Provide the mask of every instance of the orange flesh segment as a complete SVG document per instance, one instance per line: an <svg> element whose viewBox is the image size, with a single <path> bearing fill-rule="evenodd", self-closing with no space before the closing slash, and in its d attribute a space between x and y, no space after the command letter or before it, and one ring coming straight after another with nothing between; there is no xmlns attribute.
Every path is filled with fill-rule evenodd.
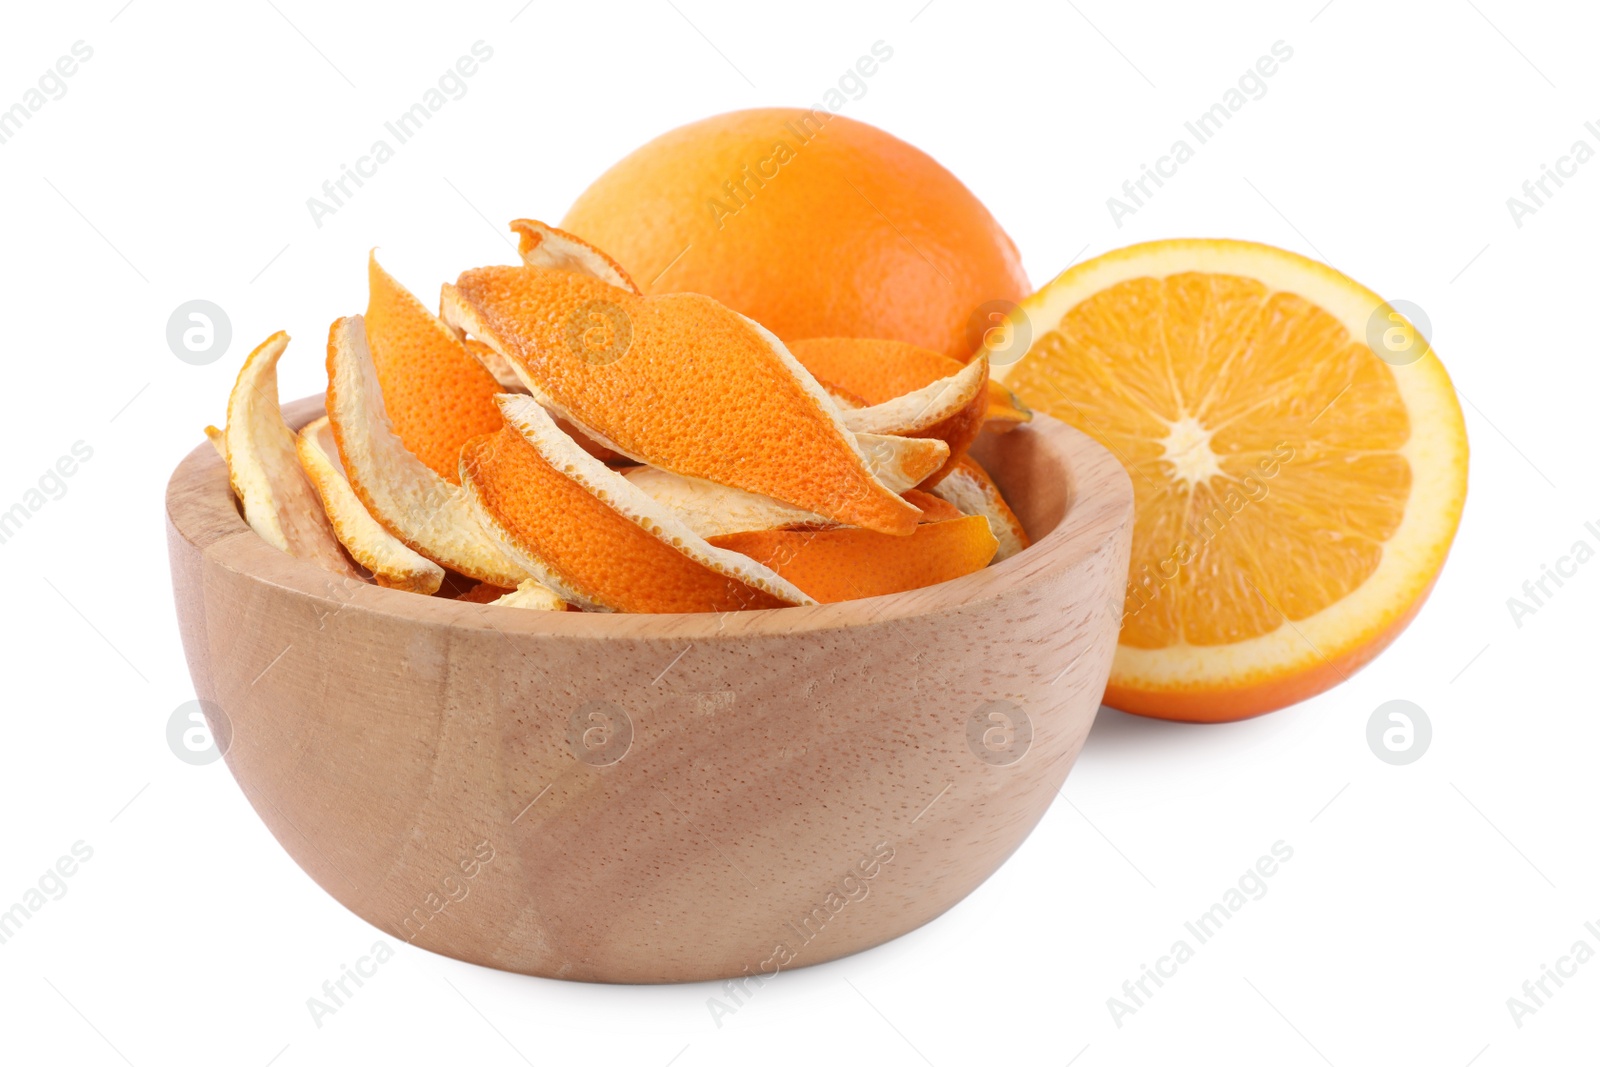
<svg viewBox="0 0 1600 1067"><path fill-rule="evenodd" d="M466 439L496 430L501 420L493 398L504 389L482 362L470 354L460 339L377 263L375 253L369 256L369 302L364 319L368 344L392 428L408 450L444 479L459 485L458 460L460 446Z"/></svg>
<svg viewBox="0 0 1600 1067"><path fill-rule="evenodd" d="M711 544L740 552L768 566L822 604L894 593L938 584L981 569L989 563L998 546L983 516L965 516L919 525L909 538L893 538L864 529L792 530L757 531L712 537Z"/></svg>
<svg viewBox="0 0 1600 1067"><path fill-rule="evenodd" d="M813 375L865 400L870 405L882 404L960 372L965 364L942 354L910 344L893 340L850 338L815 338L794 342L790 351ZM979 433L990 406L991 383L986 383L975 398L957 412L917 432L913 436L944 439L952 452L946 464L923 482L921 488L929 488L945 476Z"/></svg>
<svg viewBox="0 0 1600 1067"><path fill-rule="evenodd" d="M1188 271L1158 279L1140 276L1110 286L1075 305L1007 379L1008 384L1109 446L1128 467L1136 496L1136 527L1122 643L1140 648L1236 643L1312 616L1356 589L1378 568L1385 544L1401 523L1411 491L1411 467L1398 451L1410 437L1409 417L1392 370L1327 312L1305 299L1242 276ZM1164 575L1171 584L1157 591L1150 574Z"/></svg>
<svg viewBox="0 0 1600 1067"><path fill-rule="evenodd" d="M509 425L496 433L472 439L463 447L461 460L464 482L516 548L543 561L560 582L600 609L629 612L699 612L781 607L785 602L694 561L613 509L546 461L536 448Z"/></svg>
<svg viewBox="0 0 1600 1067"><path fill-rule="evenodd" d="M570 271L490 266L465 272L444 297L450 322L480 338L521 368L541 401L600 442L636 460L677 473L768 496L839 522L897 535L910 534L919 513L873 476L831 399L769 332L708 298L688 293L639 298L597 279Z"/></svg>

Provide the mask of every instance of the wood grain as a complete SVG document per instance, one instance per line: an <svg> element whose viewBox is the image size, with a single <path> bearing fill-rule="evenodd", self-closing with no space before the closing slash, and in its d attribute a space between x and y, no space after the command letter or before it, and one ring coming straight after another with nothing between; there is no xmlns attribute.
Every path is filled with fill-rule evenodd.
<svg viewBox="0 0 1600 1067"><path fill-rule="evenodd" d="M1024 553L970 576L915 592L829 605L715 615L614 615L521 611L386 590L295 560L264 542L240 520L221 460L203 443L178 465L167 490L168 538L178 617L197 696L229 720L227 763L257 812L291 857L338 901L391 936L461 960L528 974L607 982L670 982L752 975L825 961L886 941L931 920L967 895L1017 848L1056 796L1092 724L1112 661L1126 580L1133 502L1128 478L1110 454L1066 425L1040 415L1030 426L981 440L976 450L1036 543ZM322 414L318 398L286 409L296 428Z"/></svg>

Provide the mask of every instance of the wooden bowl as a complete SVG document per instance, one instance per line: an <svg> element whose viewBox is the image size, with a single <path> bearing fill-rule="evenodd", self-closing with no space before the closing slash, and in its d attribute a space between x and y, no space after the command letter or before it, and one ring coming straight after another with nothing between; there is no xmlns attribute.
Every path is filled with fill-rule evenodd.
<svg viewBox="0 0 1600 1067"><path fill-rule="evenodd" d="M915 592L835 604L716 615L613 615L496 608L388 590L337 576L271 548L241 521L222 461L204 444L181 461L167 488L168 536L175 597L191 676L232 772L265 824L302 869L343 905L392 936L445 955L514 972L592 981L669 982L764 974L832 959L897 937L936 917L971 892L1019 846L1057 794L1093 722L1113 658L1126 582L1133 504L1130 482L1112 455L1067 425L1039 415L1030 426L982 440L977 451L1036 542L1025 552L973 575ZM322 414L317 398L286 409L296 427Z"/></svg>

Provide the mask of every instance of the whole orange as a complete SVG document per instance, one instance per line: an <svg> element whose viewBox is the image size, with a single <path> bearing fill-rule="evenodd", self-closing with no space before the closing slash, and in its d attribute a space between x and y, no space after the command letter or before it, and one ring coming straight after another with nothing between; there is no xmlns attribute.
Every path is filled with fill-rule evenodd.
<svg viewBox="0 0 1600 1067"><path fill-rule="evenodd" d="M958 179L924 152L872 126L820 110L765 108L721 114L672 130L637 149L600 176L575 202L561 226L604 249L625 267L645 292L694 292L709 295L767 327L786 342L822 336L894 339L964 359L976 348L991 319L989 302L1020 302L1031 290L1015 246L982 203Z"/></svg>

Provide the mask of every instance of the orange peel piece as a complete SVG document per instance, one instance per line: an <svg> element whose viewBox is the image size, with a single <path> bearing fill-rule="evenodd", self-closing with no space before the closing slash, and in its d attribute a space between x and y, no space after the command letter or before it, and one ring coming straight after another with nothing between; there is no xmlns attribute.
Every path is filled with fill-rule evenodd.
<svg viewBox="0 0 1600 1067"><path fill-rule="evenodd" d="M488 344L519 368L539 401L602 444L638 462L774 498L838 522L903 536L915 528L919 513L874 476L833 400L772 333L711 299L691 293L641 297L596 278L570 271L523 267L485 267L467 271L442 294L445 320Z"/></svg>
<svg viewBox="0 0 1600 1067"><path fill-rule="evenodd" d="M212 425L207 425L204 429L205 436L220 458L226 463L227 459L227 449L225 435L223 431Z"/></svg>
<svg viewBox="0 0 1600 1067"><path fill-rule="evenodd" d="M766 496L643 465L623 471L623 476L657 502L666 506L699 536L708 537L750 531L829 524L829 518ZM899 494L906 492L943 465L949 452L942 440L859 434L855 438L876 478Z"/></svg>
<svg viewBox="0 0 1600 1067"><path fill-rule="evenodd" d="M942 439L950 447L950 460L921 484L925 490L945 476L981 430L989 404L987 355L983 353L966 363L917 346L894 340L832 337L800 340L791 347L792 354L816 377L863 398L872 407L844 412L845 423L855 429Z"/></svg>
<svg viewBox="0 0 1600 1067"><path fill-rule="evenodd" d="M887 401L862 408L843 411L844 422L852 431L895 435L916 436L973 407L975 400L981 396L985 410L987 406L987 358L981 355L951 374ZM968 417L967 422L982 420Z"/></svg>
<svg viewBox="0 0 1600 1067"><path fill-rule="evenodd" d="M442 566L479 581L510 589L531 575L476 523L468 494L459 486L441 476L410 451L392 429L367 342L367 333L361 315L337 319L330 328L327 362L328 379L327 412L339 454L352 489L369 514L407 547Z"/></svg>
<svg viewBox="0 0 1600 1067"><path fill-rule="evenodd" d="M499 401L507 425L497 433L473 439L462 449L461 476L480 523L504 543L525 569L565 600L590 610L640 612L723 611L813 603L809 597L770 569L739 554L709 545L664 507L590 455L559 429L550 415L531 397L503 395Z"/></svg>
<svg viewBox="0 0 1600 1067"><path fill-rule="evenodd" d="M462 343L467 353L479 362L496 380L502 392L527 392L526 387L510 362L486 345L474 338L463 338Z"/></svg>
<svg viewBox="0 0 1600 1067"><path fill-rule="evenodd" d="M239 499L246 522L267 542L290 555L314 561L328 570L352 577L359 577L342 550L313 489L301 469L295 450L296 435L283 419L278 398L277 364L289 341L288 333L279 330L248 355L230 394L220 450L227 463L231 486Z"/></svg>
<svg viewBox="0 0 1600 1067"><path fill-rule="evenodd" d="M513 590L490 602L495 606L512 607L536 610L565 611L568 604L556 593L542 583L534 579L527 579Z"/></svg>
<svg viewBox="0 0 1600 1067"><path fill-rule="evenodd" d="M901 592L944 582L982 569L993 557L998 546L986 519L980 516L965 516L918 526L909 538L897 538L858 528L754 531L711 538L711 544L743 553L767 565L818 601L828 603Z"/></svg>
<svg viewBox="0 0 1600 1067"><path fill-rule="evenodd" d="M622 266L600 249L573 234L532 219L517 219L509 226L519 237L519 254L526 266L578 272L594 277L638 296L642 292Z"/></svg>
<svg viewBox="0 0 1600 1067"><path fill-rule="evenodd" d="M459 337L379 265L374 252L369 255L369 300L364 321L369 349L386 410L395 434L413 454L442 478L456 481L460 445L469 438L496 430L501 422L493 398L504 390L494 374L470 354Z"/></svg>
<svg viewBox="0 0 1600 1067"><path fill-rule="evenodd" d="M954 505L965 515L981 515L987 518L999 546L993 561L999 562L1027 548L1032 541L985 469L969 456L964 456L950 473L930 492Z"/></svg>
<svg viewBox="0 0 1600 1067"><path fill-rule="evenodd" d="M907 500L920 508L923 513L922 523L943 521L962 517L964 513L952 503L929 492L915 489L911 489L902 494Z"/></svg>
<svg viewBox="0 0 1600 1067"><path fill-rule="evenodd" d="M992 378L988 382L988 400L983 419L983 430L994 433L1006 433L1031 420L1033 415L1032 409L1023 404L1009 388Z"/></svg>
<svg viewBox="0 0 1600 1067"><path fill-rule="evenodd" d="M438 592L444 577L443 568L412 550L372 518L352 489L337 458L337 449L328 419L325 415L300 430L296 443L296 451L301 467L320 497L334 534L356 562L370 571L378 585L428 595Z"/></svg>

